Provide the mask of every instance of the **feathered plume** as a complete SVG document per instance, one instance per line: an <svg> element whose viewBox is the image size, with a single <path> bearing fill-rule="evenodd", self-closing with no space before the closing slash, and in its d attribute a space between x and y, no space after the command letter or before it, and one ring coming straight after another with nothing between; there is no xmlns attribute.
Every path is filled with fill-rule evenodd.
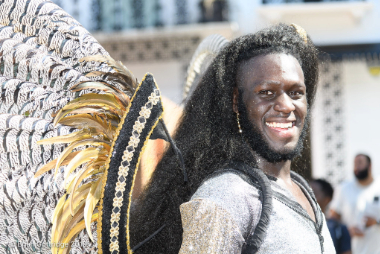
<svg viewBox="0 0 380 254"><path fill-rule="evenodd" d="M89 237L93 240L92 232L90 228L91 222L96 221L98 217L97 205L100 198L104 179L105 165L110 156L111 146L115 137L115 133L130 101L130 97L137 85L137 80L129 70L120 62L115 61L110 57L98 55L81 58L80 62L88 61L104 62L116 72L104 72L96 71L88 73L86 77L96 77L100 81L84 81L72 86L70 90L74 92L85 90L97 90L103 93L86 93L71 101L55 114L54 125L61 124L75 128L79 130L64 136L59 136L41 140L37 143L41 145L61 143L68 144L59 157L43 166L35 175L35 178L50 170L55 170L55 177L60 167L65 166L64 173L64 186L66 193L59 200L52 217L53 224L51 241L52 245L52 252L61 254L68 253L71 248L60 248L54 243L69 244L82 229L86 228Z"/></svg>

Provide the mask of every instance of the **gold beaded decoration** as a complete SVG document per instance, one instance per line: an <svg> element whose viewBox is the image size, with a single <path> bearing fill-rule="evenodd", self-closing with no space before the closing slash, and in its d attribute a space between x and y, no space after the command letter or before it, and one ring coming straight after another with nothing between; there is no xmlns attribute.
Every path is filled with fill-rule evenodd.
<svg viewBox="0 0 380 254"><path fill-rule="evenodd" d="M239 113L237 112L236 111L237 121L239 132L240 133L242 133L242 129L240 123L239 117Z"/></svg>
<svg viewBox="0 0 380 254"><path fill-rule="evenodd" d="M133 131L122 157L122 161L119 167L118 176L118 181L115 188L115 196L113 200L113 206L110 223L111 225L110 234L111 242L109 247L111 253L119 253L119 241L118 243L120 214L123 201L123 194L125 190L126 180L129 170L130 163L134 155L135 149L138 145L140 141L140 135L145 126L147 120L150 116L153 105L156 105L160 99L160 93L158 89L155 89L153 93L148 97L148 101L141 109L139 113L139 117L133 126Z"/></svg>

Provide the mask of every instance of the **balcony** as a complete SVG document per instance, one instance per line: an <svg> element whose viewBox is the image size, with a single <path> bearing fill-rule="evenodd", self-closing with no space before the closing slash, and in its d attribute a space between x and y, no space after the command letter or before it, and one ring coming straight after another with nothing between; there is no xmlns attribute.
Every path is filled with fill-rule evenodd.
<svg viewBox="0 0 380 254"><path fill-rule="evenodd" d="M258 7L257 12L267 23L272 24L280 22L291 23L295 23L305 28L309 33L317 44L327 44L356 43L360 38L353 38L357 35L366 40L370 37L369 30L373 30L373 25L378 22L378 18L375 14L378 8L374 1L328 1L306 0L302 1L290 0L263 0L262 5Z"/></svg>
<svg viewBox="0 0 380 254"><path fill-rule="evenodd" d="M313 1L303 2L292 0L284 0L280 1L272 0L264 0L265 5L259 8L259 13L271 22L274 23L296 18L299 19L310 19L313 23L315 18L319 19L318 24L323 16L326 24L331 25L332 17L334 22L354 25L361 21L365 14L373 8L372 3L361 1L341 1L321 2ZM274 3L287 3L285 4L272 4Z"/></svg>

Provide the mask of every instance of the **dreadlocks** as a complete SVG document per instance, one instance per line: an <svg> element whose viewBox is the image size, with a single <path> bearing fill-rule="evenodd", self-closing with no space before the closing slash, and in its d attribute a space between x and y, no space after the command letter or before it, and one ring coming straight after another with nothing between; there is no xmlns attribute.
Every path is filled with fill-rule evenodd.
<svg viewBox="0 0 380 254"><path fill-rule="evenodd" d="M189 183L184 183L181 169L172 148L168 150L157 167L148 186L138 201L132 214L131 226L132 246L142 241L165 223L165 228L151 240L140 248L136 253L178 253L182 240L182 232L181 217L179 208L181 204L188 201L204 179L218 169L222 168L230 161L240 161L252 167L257 166L249 144L243 141L238 131L235 114L233 110L233 91L236 86L236 75L239 64L259 55L278 53L290 54L298 60L304 73L308 105L312 104L315 93L318 76L318 66L317 51L309 38L302 38L293 26L281 24L262 30L255 34L246 35L238 38L228 44L213 61L186 106L182 118L175 136L176 143L182 152L189 179Z"/></svg>

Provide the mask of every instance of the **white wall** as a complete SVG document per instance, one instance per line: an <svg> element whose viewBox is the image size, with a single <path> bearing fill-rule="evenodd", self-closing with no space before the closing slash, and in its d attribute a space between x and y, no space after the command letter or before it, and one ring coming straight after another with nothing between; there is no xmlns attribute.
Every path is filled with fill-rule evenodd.
<svg viewBox="0 0 380 254"><path fill-rule="evenodd" d="M353 165L353 161L355 154L361 152L369 154L373 162L373 170L374 174L380 177L380 111L380 76L372 76L369 72L367 67L364 61L344 62L343 71L345 79L346 91L345 105L346 111L346 120L348 148L347 154L349 158L347 167L352 169Z"/></svg>
<svg viewBox="0 0 380 254"><path fill-rule="evenodd" d="M312 148L313 178L325 178L334 184L338 184L338 180L344 180L353 178L353 162L354 158L357 153L366 153L371 157L373 164L373 172L375 176L380 177L380 137L379 133L380 121L380 81L380 75L376 76L372 76L369 71L366 62L358 60L352 61L346 60L330 68L339 68L338 72L332 72L332 76L336 73L341 73L341 78L340 82L341 90L340 102L336 102L332 101L332 106L328 107L324 105L326 98L335 98L328 93L333 93L338 87L336 83L331 82L331 77L325 77L330 74L321 73L321 81L312 113ZM326 121L327 110L334 110L335 105L340 105L342 110L342 114L339 119L332 119L333 128L339 125L343 127L343 133L337 134L334 130L326 126ZM344 161L343 167L339 168L333 166L327 161L326 152L334 152L334 163L339 160ZM339 142L343 143L343 148L341 151L335 150L334 146L328 146L326 139L326 134L331 134L333 145ZM321 86L328 80L334 88L326 91ZM335 170L334 175L329 177L328 173L329 168Z"/></svg>

